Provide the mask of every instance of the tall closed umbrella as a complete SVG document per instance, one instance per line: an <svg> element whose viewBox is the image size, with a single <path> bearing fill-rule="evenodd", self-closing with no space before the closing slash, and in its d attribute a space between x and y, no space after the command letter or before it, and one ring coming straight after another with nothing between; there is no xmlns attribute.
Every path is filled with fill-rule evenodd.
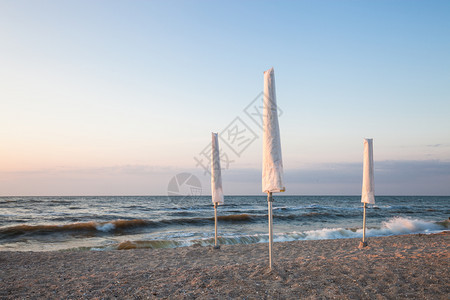
<svg viewBox="0 0 450 300"><path fill-rule="evenodd" d="M361 202L364 203L363 222L363 238L361 243L360 241L360 247L366 247L367 243L365 238L366 226L366 206L369 202L369 204L375 204L374 187L374 174L373 151L373 139L369 139L365 138L364 141L364 149L363 172L363 178L362 191Z"/></svg>
<svg viewBox="0 0 450 300"><path fill-rule="evenodd" d="M222 186L221 170L220 161L220 157L218 139L218 133L212 133L212 139L211 162L211 185L212 201L214 205L215 227L215 244L214 248L216 249L220 248L217 242L217 205L220 205L224 203L224 196Z"/></svg>
<svg viewBox="0 0 450 300"><path fill-rule="evenodd" d="M263 155L262 178L262 191L268 195L269 241L269 267L272 268L273 227L272 204L273 200L272 193L280 192L284 192L285 188L283 182L283 168L281 147L276 97L274 71L272 68L264 72L264 88L263 111Z"/></svg>

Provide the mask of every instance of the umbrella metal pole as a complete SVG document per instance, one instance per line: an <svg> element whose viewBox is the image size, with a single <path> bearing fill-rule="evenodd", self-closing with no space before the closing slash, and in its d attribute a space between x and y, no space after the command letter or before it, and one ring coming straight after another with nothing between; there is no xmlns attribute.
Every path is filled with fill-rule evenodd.
<svg viewBox="0 0 450 300"><path fill-rule="evenodd" d="M360 248L365 247L367 246L367 242L365 241L366 225L366 203L364 203L363 220L363 235L362 242L360 242Z"/></svg>
<svg viewBox="0 0 450 300"><path fill-rule="evenodd" d="M273 224L272 205L273 200L272 193L273 192L269 192L268 195L268 211L269 231L269 266L271 270L272 268L272 255L273 237Z"/></svg>
<svg viewBox="0 0 450 300"><path fill-rule="evenodd" d="M365 243L365 239L366 227L366 203L364 203L363 221L363 243Z"/></svg>
<svg viewBox="0 0 450 300"><path fill-rule="evenodd" d="M215 226L215 244L214 248L217 249L219 248L217 241L217 203L214 203L214 210Z"/></svg>

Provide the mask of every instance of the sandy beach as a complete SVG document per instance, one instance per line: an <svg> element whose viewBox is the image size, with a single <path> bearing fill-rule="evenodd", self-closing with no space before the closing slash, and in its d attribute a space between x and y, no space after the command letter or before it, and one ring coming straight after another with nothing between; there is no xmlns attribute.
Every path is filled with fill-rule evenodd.
<svg viewBox="0 0 450 300"><path fill-rule="evenodd" d="M203 299L322 299L326 298L349 299L449 299L449 246L450 234L446 232L440 234L426 235L411 235L369 238L369 247L358 249L359 239L324 240L275 243L274 248L275 267L270 271L267 265L268 255L268 244L224 245L218 251L208 247L193 246L182 248L150 250L140 249L113 251L9 252L0 252L0 299L30 299L71 298L102 299L146 299L151 298L190 299L196 298Z"/></svg>

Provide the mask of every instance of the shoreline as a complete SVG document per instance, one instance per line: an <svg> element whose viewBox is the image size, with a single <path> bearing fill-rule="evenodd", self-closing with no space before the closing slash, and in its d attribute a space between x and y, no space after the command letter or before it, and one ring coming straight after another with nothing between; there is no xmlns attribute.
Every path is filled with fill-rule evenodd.
<svg viewBox="0 0 450 300"><path fill-rule="evenodd" d="M448 285L450 231L434 234L415 234L368 238L369 247L358 249L360 239L315 240L274 243L274 269L268 270L268 245L264 243L254 244L224 245L218 250L208 247L193 246L167 249L144 249L101 251L0 252L0 298L10 299L25 298L118 298L127 299L144 298L199 299L256 298L335 298L343 299L404 298L446 299L450 291Z"/></svg>

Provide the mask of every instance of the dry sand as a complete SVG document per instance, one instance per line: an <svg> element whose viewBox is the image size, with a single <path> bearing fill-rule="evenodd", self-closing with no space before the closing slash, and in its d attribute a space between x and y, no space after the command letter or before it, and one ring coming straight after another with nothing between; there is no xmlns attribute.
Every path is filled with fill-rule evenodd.
<svg viewBox="0 0 450 300"><path fill-rule="evenodd" d="M350 239L274 243L275 266L271 272L268 268L268 244L259 244L222 246L219 251L208 247L191 247L171 249L141 249L99 252L92 251L34 252L0 252L0 299L30 298L35 299L74 298L99 299L137 299L158 298L181 299L232 299L325 299L329 298L346 299L449 299L449 232L431 235L413 235L369 238L369 246L361 250L357 248L360 240Z"/></svg>

